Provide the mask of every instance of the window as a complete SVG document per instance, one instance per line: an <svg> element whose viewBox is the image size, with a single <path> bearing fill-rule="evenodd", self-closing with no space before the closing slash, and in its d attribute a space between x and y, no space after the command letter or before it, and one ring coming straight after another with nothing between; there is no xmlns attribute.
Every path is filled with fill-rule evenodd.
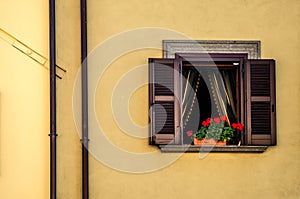
<svg viewBox="0 0 300 199"><path fill-rule="evenodd" d="M154 145L169 144L175 144L179 145L191 143L190 139L186 137L186 131L199 129L201 123L205 118L226 115L230 122L240 122L245 124L245 128L243 132L235 137L231 144L236 145L240 142L244 145L276 145L276 123L275 100L275 60L260 59L252 60L247 58L247 54L229 54L213 53L209 54L193 53L177 53L174 59L164 58L160 59L154 58L149 58L149 104L150 116L149 143Z"/></svg>

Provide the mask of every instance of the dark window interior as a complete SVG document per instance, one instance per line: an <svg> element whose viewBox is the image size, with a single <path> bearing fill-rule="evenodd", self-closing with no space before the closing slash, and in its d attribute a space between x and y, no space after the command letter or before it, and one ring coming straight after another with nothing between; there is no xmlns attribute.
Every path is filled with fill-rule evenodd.
<svg viewBox="0 0 300 199"><path fill-rule="evenodd" d="M239 99L239 92L238 83L239 79L238 74L238 66L233 63L224 62L220 63L194 63L184 62L182 69L182 112L183 132L191 130L194 132L200 129L202 121L203 121L210 117L217 117L225 115L229 118L230 123L236 122L239 118L238 109L240 105L238 101ZM186 133L183 133L183 142L188 143L190 142L190 138L186 136ZM238 138L234 139L232 144L237 142Z"/></svg>
<svg viewBox="0 0 300 199"><path fill-rule="evenodd" d="M176 144L174 145L187 144L191 144L191 137L187 137L187 133L190 129L194 132L201 128L202 122L208 118L227 116L229 121L228 126L236 122L243 123L245 128L241 131L237 131L234 139L225 144L230 145L276 145L276 110L275 77L275 60L268 59L248 60L246 54L209 54L209 57L205 54L190 53L188 54L176 54L174 59L149 58L149 121L151 125L149 127L149 143L157 145Z"/></svg>

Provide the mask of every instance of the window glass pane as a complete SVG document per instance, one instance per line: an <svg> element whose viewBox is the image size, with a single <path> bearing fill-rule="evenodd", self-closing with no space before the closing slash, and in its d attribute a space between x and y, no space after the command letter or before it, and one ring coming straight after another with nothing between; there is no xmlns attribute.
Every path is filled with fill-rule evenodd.
<svg viewBox="0 0 300 199"><path fill-rule="evenodd" d="M216 67L201 65L203 66L196 66L184 65L182 69L182 124L183 132L186 132L190 130L197 131L201 126L202 121L203 121L210 117L214 117L227 116L230 124L237 121L238 91L237 68L232 65L228 67ZM184 142L188 142L190 138L184 137ZM186 136L186 133L182 134Z"/></svg>

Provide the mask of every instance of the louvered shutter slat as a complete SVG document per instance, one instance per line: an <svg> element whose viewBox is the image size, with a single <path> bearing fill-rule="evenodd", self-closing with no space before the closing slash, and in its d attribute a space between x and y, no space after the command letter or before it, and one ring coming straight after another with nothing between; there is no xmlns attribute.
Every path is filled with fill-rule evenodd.
<svg viewBox="0 0 300 199"><path fill-rule="evenodd" d="M149 143L154 145L161 144L177 144L178 142L175 137L176 129L176 119L177 115L175 105L176 101L174 95L174 84L175 78L174 59L149 59L149 108L150 114Z"/></svg>
<svg viewBox="0 0 300 199"><path fill-rule="evenodd" d="M161 64L157 64L156 62L154 71L155 90L154 88L155 93L153 93L157 96L173 96L174 86L174 76L167 72L171 69L166 68L169 66L167 65Z"/></svg>
<svg viewBox="0 0 300 199"><path fill-rule="evenodd" d="M247 76L246 80L247 92L247 106L246 108L247 112L246 116L247 126L247 138L246 142L250 145L276 145L276 123L275 100L275 60L248 60L246 68L246 72Z"/></svg>

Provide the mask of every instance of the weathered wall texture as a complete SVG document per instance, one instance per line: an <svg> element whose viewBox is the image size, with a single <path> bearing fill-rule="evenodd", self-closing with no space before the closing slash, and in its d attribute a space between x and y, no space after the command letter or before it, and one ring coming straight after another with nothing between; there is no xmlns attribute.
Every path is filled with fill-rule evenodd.
<svg viewBox="0 0 300 199"><path fill-rule="evenodd" d="M49 195L49 147L48 143L49 123L49 74L47 58L48 58L48 2L44 1L34 0L23 1L17 0L7 1L1 0L0 13L0 27L1 31L0 40L0 56L1 60L0 67L0 150L0 198L12 199L27 198L25 199L47 198ZM13 41L7 34L11 35L44 57L45 64L40 64L16 49L11 45Z"/></svg>
<svg viewBox="0 0 300 199"><path fill-rule="evenodd" d="M198 154L185 154L172 164L156 171L140 174L134 174L113 169L105 163L100 163L95 156L90 155L90 198L94 199L129 198L241 198L283 198L300 199L300 161L298 157L300 152L300 115L300 107L298 103L300 96L299 64L300 42L300 4L298 0L284 1L261 0L205 1L156 0L152 1L140 0L114 1L104 0L100 1L92 0L88 2L88 45L90 53L104 41L116 34L137 28L150 27L173 30L187 35L190 39L201 40L262 40L262 58L274 58L277 62L277 112L278 144L261 154L243 154L221 153L210 154L201 160ZM48 100L48 84L36 84L38 77L43 83L47 78L43 71L30 72L24 71L27 63L34 70L45 70L29 63L7 47L1 41L1 54L12 54L3 57L1 67L1 123L0 177L1 189L0 196L5 198L18 198L18 193L28 194L28 198L45 198L48 193L48 185L47 166L48 162L46 144L41 145L39 141L46 138L37 133L48 131L45 126L36 126L47 122ZM81 199L81 146L73 118L72 99L75 78L80 67L80 6L78 1L70 0L57 0L57 64L68 70L57 84L58 98L58 198ZM156 49L143 49L130 52L113 60L98 83L95 95L95 108L97 117L107 137L120 148L137 154L156 151L158 149L147 145L147 139L140 139L129 136L120 129L113 117L111 103L114 88L130 71L138 66L147 64L148 57L162 57L161 51ZM41 30L34 25L34 19L27 23L20 11L16 13L20 17L12 19L0 28L5 27L46 55L48 50L43 45L47 40L44 35L47 28L47 19L40 23L40 16L34 17L40 24ZM147 101L147 87L143 86L135 91L129 101L129 111L133 121L142 126L146 126L148 118ZM31 88L30 86L38 87L32 98L25 102L39 105L36 114L19 100L10 105L13 101L6 99L4 90ZM29 112L31 116L25 119L32 121L32 126L24 132L23 123L18 124L14 122L25 122L15 117L26 117ZM139 71L135 77L137 81L147 81L147 71ZM2 12L6 9L1 7L1 22L11 14ZM5 70L9 70L13 78L8 79L7 74L2 78ZM12 58L18 63L10 67L6 67ZM31 149L23 142L26 138L32 143ZM47 13L45 2L42 8L44 18ZM122 40L119 47L132 45ZM22 88L16 83L11 83L14 79L22 83ZM17 26L12 25L19 20L25 20ZM35 184L34 188L29 186L29 179ZM31 12L31 15L41 12L37 9ZM35 121L41 121L39 114L46 118L40 123ZM179 39L171 36L161 39ZM29 74L29 80L20 74ZM25 150L30 150L31 154L26 156ZM28 165L22 174L23 168L19 166ZM106 51L118 51L118 47ZM43 196L35 197L36 191ZM30 138L24 135L34 133ZM30 177L29 173L34 173L34 178ZM34 1L31 6L39 5ZM140 132L128 132L133 135ZM152 38L154 43L159 38ZM163 156L171 157L172 153ZM31 159L30 164L26 158ZM21 98L21 95L13 99ZM14 113L11 109L17 109ZM15 167L14 171L9 167ZM20 73L17 77L13 76Z"/></svg>
<svg viewBox="0 0 300 199"><path fill-rule="evenodd" d="M134 174L115 170L98 161L92 154L90 158L90 198L200 198L293 198L298 199L300 195L300 161L298 157L300 150L299 100L300 96L299 64L300 42L300 3L296 1L263 1L259 0L249 1L170 1L166 0L154 1L139 0L117 1L105 1L88 1L88 45L90 54L99 48L99 44L114 35L137 28L148 27L159 27L163 29L169 29L180 32L195 40L217 39L232 40L262 40L262 58L274 58L277 62L277 106L278 146L270 147L264 154L238 154L222 153L210 154L203 159L199 159L198 154L185 154L171 165L157 171L143 174ZM78 5L70 1L60 1L58 11L60 16L58 31L58 54L68 71L63 79L58 83L59 101L60 134L59 141L59 197L64 198L80 198L80 147L77 133L73 124L71 101L75 76L80 64L79 48ZM161 57L161 51L156 49L140 49L115 58L99 81L95 96L95 108L97 117L106 135L112 143L124 150L136 153L152 152L157 149L147 145L147 139L137 139L124 133L115 122L112 112L111 103L113 90L128 72L136 67L147 63L147 57ZM129 111L132 118L139 125L146 126L148 118L147 111L147 87L143 86L135 91L129 101ZM147 80L147 71L142 71L135 77L137 81ZM122 40L120 47L129 44ZM118 47L106 50L118 51ZM157 38L152 38L155 43Z"/></svg>

